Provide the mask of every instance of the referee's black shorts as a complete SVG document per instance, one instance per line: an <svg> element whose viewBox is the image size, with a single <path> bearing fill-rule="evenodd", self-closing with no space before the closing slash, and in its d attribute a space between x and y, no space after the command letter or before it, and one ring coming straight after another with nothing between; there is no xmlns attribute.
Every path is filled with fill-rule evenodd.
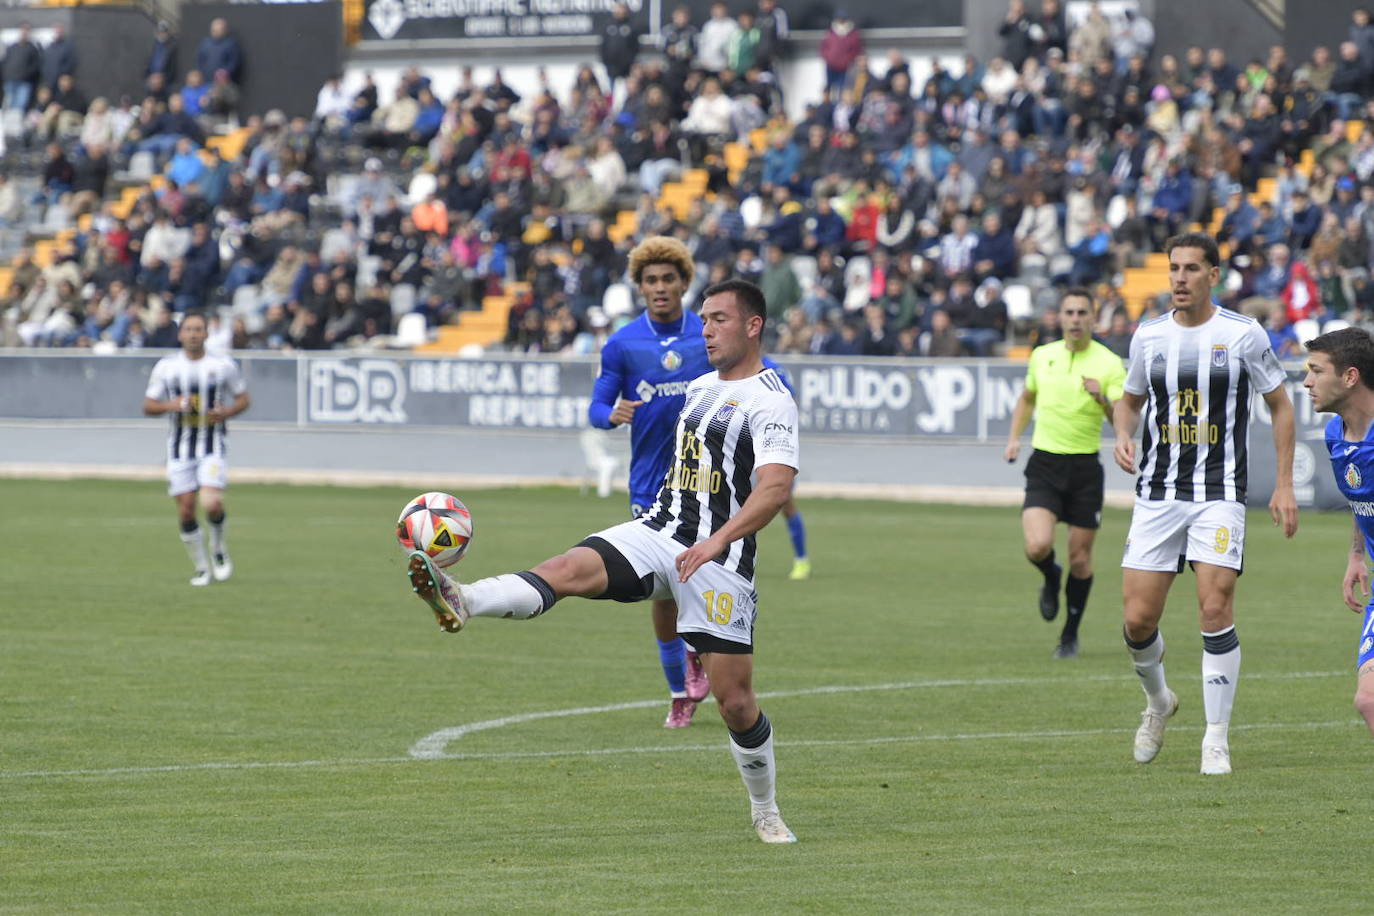
<svg viewBox="0 0 1374 916"><path fill-rule="evenodd" d="M1073 526L1088 529L1098 529L1104 498L1104 471L1097 454L1057 454L1036 449L1032 451L1025 468L1026 486L1023 508L1046 508L1061 521Z"/></svg>

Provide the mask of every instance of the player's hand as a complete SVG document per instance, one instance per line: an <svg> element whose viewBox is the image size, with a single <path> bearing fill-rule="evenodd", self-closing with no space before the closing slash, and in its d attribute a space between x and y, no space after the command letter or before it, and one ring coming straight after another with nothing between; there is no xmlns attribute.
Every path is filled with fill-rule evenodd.
<svg viewBox="0 0 1374 916"><path fill-rule="evenodd" d="M1286 538L1292 538L1298 529L1298 508L1292 485L1281 485L1276 488L1269 504L1270 515L1275 524L1281 526Z"/></svg>
<svg viewBox="0 0 1374 916"><path fill-rule="evenodd" d="M1018 459L1020 448L1020 440L1010 440L1006 445L1004 452L1004 459L1009 463L1013 463Z"/></svg>
<svg viewBox="0 0 1374 916"><path fill-rule="evenodd" d="M1351 610L1357 612L1362 611L1370 593L1370 573L1362 557L1352 557L1348 565L1342 583L1344 601Z"/></svg>
<svg viewBox="0 0 1374 916"><path fill-rule="evenodd" d="M1115 443L1113 454L1117 465L1123 470L1131 474L1138 473L1135 462L1136 452L1136 444L1134 439L1124 439L1118 438Z"/></svg>
<svg viewBox="0 0 1374 916"><path fill-rule="evenodd" d="M637 408L642 405L644 401L630 401L619 399L609 417L609 421L615 425L620 425L632 423L633 416Z"/></svg>
<svg viewBox="0 0 1374 916"><path fill-rule="evenodd" d="M722 554L728 545L722 545L714 536L695 545L677 556L675 561L680 583L685 583L699 568Z"/></svg>
<svg viewBox="0 0 1374 916"><path fill-rule="evenodd" d="M208 411L206 415L206 421L207 425L215 425L227 419L227 412L224 408L216 407Z"/></svg>
<svg viewBox="0 0 1374 916"><path fill-rule="evenodd" d="M1100 402L1102 399L1102 394L1100 381L1096 378L1082 377L1082 385L1085 391L1096 400Z"/></svg>

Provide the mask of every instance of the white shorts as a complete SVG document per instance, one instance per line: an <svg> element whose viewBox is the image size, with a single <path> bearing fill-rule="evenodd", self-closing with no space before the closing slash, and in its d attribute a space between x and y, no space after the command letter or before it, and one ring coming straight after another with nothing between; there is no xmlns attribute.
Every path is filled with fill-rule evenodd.
<svg viewBox="0 0 1374 916"><path fill-rule="evenodd" d="M1122 562L1123 568L1153 571L1181 572L1184 559L1238 570L1242 568L1245 531L1245 505L1232 501L1188 502L1184 501L1136 499Z"/></svg>
<svg viewBox="0 0 1374 916"><path fill-rule="evenodd" d="M223 490L227 487L228 472L227 463L224 458L213 456L196 459L169 459L167 463L167 474L169 481L169 495L173 497L205 487Z"/></svg>
<svg viewBox="0 0 1374 916"><path fill-rule="evenodd" d="M758 598L751 581L715 562L709 562L700 567L686 583L679 583L675 563L677 556L687 550L681 544L637 521L629 521L592 535L604 539L623 555L641 579L652 575L654 580L650 599L674 598L678 606L677 631L681 633L704 633L732 642L751 645Z"/></svg>

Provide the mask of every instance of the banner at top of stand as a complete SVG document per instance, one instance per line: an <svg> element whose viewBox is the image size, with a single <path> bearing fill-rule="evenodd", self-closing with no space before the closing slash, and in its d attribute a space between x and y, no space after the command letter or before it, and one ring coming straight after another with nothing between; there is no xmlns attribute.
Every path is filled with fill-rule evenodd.
<svg viewBox="0 0 1374 916"><path fill-rule="evenodd" d="M362 32L363 41L481 41L495 44L527 42L539 38L599 38L610 17L617 0L366 0ZM913 29L957 27L963 25L962 0L925 0L918 4L893 3L888 0L849 0L841 5L860 28ZM678 5L687 7L691 23L699 27L709 19L711 0L678 0L653 5L648 0L625 0L631 23L645 35L655 36ZM783 3L779 4L788 17L790 30L824 31L830 25L832 5ZM752 1L728 4L732 15L756 5Z"/></svg>
<svg viewBox="0 0 1374 916"><path fill-rule="evenodd" d="M367 0L363 26L363 39L387 41L442 40L522 40L541 37L596 37L611 19L611 12L619 0ZM645 33L650 29L647 6L642 0L625 0L631 23Z"/></svg>

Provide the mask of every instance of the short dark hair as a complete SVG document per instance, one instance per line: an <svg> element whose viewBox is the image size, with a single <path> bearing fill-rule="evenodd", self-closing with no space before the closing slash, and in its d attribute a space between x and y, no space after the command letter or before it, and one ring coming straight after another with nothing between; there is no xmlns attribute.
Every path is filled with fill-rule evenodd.
<svg viewBox="0 0 1374 916"><path fill-rule="evenodd" d="M1078 297L1087 299L1090 304L1090 309L1095 311L1096 307L1096 301L1092 292L1086 286L1072 286L1064 292L1060 300L1060 305L1065 300L1072 297Z"/></svg>
<svg viewBox="0 0 1374 916"><path fill-rule="evenodd" d="M1171 254L1174 249L1183 247L1200 249L1203 253L1205 260L1213 267L1220 267L1220 255L1217 243L1213 237L1205 233L1195 232L1177 234L1167 240L1165 248L1166 254Z"/></svg>
<svg viewBox="0 0 1374 916"><path fill-rule="evenodd" d="M749 281L737 277L725 280L708 287L703 294L703 301L717 295L725 293L734 293L736 303L740 306L746 317L755 316L767 321L766 299L760 287Z"/></svg>
<svg viewBox="0 0 1374 916"><path fill-rule="evenodd" d="M1365 387L1374 390L1374 338L1365 330L1355 327L1348 327L1325 333L1304 343L1309 352L1319 352L1327 354L1337 371L1343 373L1347 369L1353 367L1359 371L1361 380Z"/></svg>
<svg viewBox="0 0 1374 916"><path fill-rule="evenodd" d="M208 330L208 317L205 311L198 309L189 309L183 315L179 324L193 317L201 319Z"/></svg>

